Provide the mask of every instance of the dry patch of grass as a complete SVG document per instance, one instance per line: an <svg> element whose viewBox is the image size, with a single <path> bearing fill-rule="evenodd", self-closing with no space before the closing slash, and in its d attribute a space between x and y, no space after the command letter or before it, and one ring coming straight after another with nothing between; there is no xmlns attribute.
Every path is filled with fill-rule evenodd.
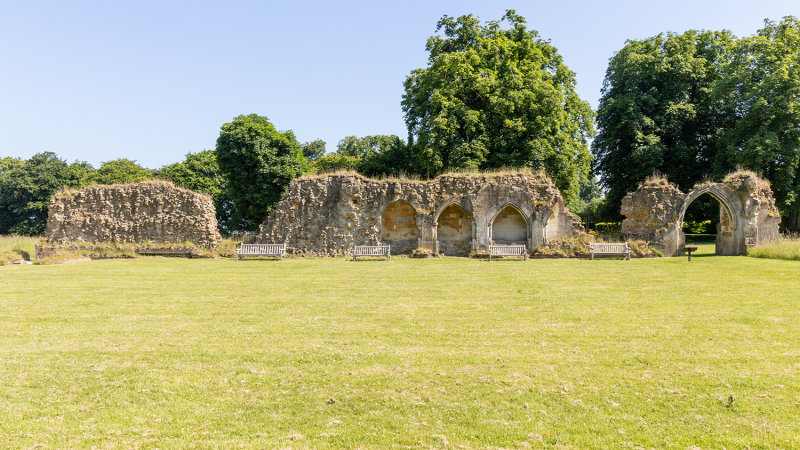
<svg viewBox="0 0 800 450"><path fill-rule="evenodd" d="M794 234L783 236L776 241L763 244L748 249L748 256L759 258L778 259L800 261L800 235Z"/></svg>

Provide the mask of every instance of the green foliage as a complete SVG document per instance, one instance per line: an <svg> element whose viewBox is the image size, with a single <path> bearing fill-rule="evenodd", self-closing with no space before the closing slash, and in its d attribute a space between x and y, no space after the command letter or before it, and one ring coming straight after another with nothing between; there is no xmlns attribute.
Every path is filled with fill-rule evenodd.
<svg viewBox="0 0 800 450"><path fill-rule="evenodd" d="M318 139L313 141L302 144L302 153L306 158L309 163L312 163L321 157L326 154L326 143L322 140Z"/></svg>
<svg viewBox="0 0 800 450"><path fill-rule="evenodd" d="M711 220L704 220L702 221L684 221L683 228L683 232L687 234L712 234L716 233L714 226Z"/></svg>
<svg viewBox="0 0 800 450"><path fill-rule="evenodd" d="M784 213L800 210L800 101L800 21L793 17L786 17L779 22L766 21L765 26L757 35L739 40L733 48L729 62L724 68L724 78L717 83L714 92L722 119L719 133L715 175L720 175L741 166L758 172L770 181L778 206Z"/></svg>
<svg viewBox="0 0 800 450"><path fill-rule="evenodd" d="M212 150L205 150L198 153L188 153L184 161L166 166L157 172L157 176L168 180L179 186L192 190L208 194L212 197L221 234L228 235L234 232L243 230L246 226L235 207L228 184L219 167L216 152Z"/></svg>
<svg viewBox="0 0 800 450"><path fill-rule="evenodd" d="M7 169L0 173L0 234L38 235L44 232L47 219L49 200L54 193L66 187L82 187L88 183L91 166L83 162L77 162L71 165L60 159L54 153L45 152L37 154L22 162L13 162L7 165Z"/></svg>
<svg viewBox="0 0 800 450"><path fill-rule="evenodd" d="M601 222L595 224L595 229L599 235L618 235L621 233L622 223L620 222Z"/></svg>
<svg viewBox="0 0 800 450"><path fill-rule="evenodd" d="M358 171L358 167L361 161L358 157L345 155L341 155L334 153L326 154L320 157L312 163L312 171L316 173L321 173L341 171Z"/></svg>
<svg viewBox="0 0 800 450"><path fill-rule="evenodd" d="M501 20L509 23L510 29L502 29L497 21L482 25L471 14L455 18L445 16L438 22L437 30L443 33L428 39L429 63L427 68L414 70L406 79L402 105L414 155L415 168L421 175L430 177L449 170L470 170L525 166L546 171L569 201L578 196L578 183L588 175L591 161L587 140L593 133L593 114L588 104L580 99L575 91L575 75L566 66L555 47L539 37L537 32L526 28L524 19L509 9Z"/></svg>
<svg viewBox="0 0 800 450"><path fill-rule="evenodd" d="M179 186L195 191L204 193L214 196L218 196L225 190L226 182L220 170L215 151L211 150L205 150L198 153L188 153L184 161L168 165L157 171L158 177L168 180Z"/></svg>
<svg viewBox="0 0 800 450"><path fill-rule="evenodd" d="M669 33L642 40L629 41L611 60L607 71L597 116L599 133L593 143L595 166L608 190L609 202L619 208L620 200L650 174L658 171L685 191L705 179L718 180L739 166L761 173L771 182L779 208L785 213L800 207L800 62L800 22L791 16L778 23L768 21L756 36L737 39L728 32L688 31L680 35Z"/></svg>
<svg viewBox="0 0 800 450"><path fill-rule="evenodd" d="M371 177L390 175L397 176L413 172L411 155L408 147L404 141L395 135L373 135L360 138L355 136L348 136L339 141L335 154L324 155L311 164L315 173L330 172L340 170L352 170Z"/></svg>
<svg viewBox="0 0 800 450"><path fill-rule="evenodd" d="M22 165L24 161L20 159L11 157L0 158L0 175L15 167Z"/></svg>
<svg viewBox="0 0 800 450"><path fill-rule="evenodd" d="M97 184L118 184L139 182L154 177L153 171L142 167L134 161L124 158L108 161L102 163L99 169L96 170L91 177L92 181Z"/></svg>
<svg viewBox="0 0 800 450"><path fill-rule="evenodd" d="M611 59L607 70L597 115L598 133L592 145L596 158L595 167L601 174L603 183L608 189L609 202L618 207L622 197L637 188L639 183L654 172L661 172L682 189L689 189L707 173L713 160L713 138L717 125L714 110L715 106L711 90L714 83L722 77L719 66L723 64L733 40L729 32L705 32L689 31L680 35L669 33L638 41L631 41Z"/></svg>
<svg viewBox="0 0 800 450"><path fill-rule="evenodd" d="M278 132L266 117L251 114L237 116L232 122L222 125L216 147L217 157L220 169L229 183L231 197L243 219L248 221L248 228L255 229L264 218L274 204L279 201L291 180L304 172L308 167L300 145L291 131Z"/></svg>

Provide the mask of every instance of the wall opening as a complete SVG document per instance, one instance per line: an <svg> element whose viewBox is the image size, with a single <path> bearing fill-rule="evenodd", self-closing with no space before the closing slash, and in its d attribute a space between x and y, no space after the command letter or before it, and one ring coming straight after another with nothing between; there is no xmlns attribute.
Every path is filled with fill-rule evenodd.
<svg viewBox="0 0 800 450"><path fill-rule="evenodd" d="M690 200L684 208L684 212L681 218L681 227L679 241L679 248L683 246L694 246L698 247L697 255L708 254L726 255L735 254L733 216L727 205L709 192L706 192Z"/></svg>
<svg viewBox="0 0 800 450"><path fill-rule="evenodd" d="M440 253L451 256L468 256L472 248L473 225L471 216L459 205L454 203L450 205L441 212L437 219L437 236Z"/></svg>
<svg viewBox="0 0 800 450"><path fill-rule="evenodd" d="M508 205L500 211L494 219L491 226L491 240L497 244L527 244L528 234L528 227L527 222L518 209L511 205Z"/></svg>
<svg viewBox="0 0 800 450"><path fill-rule="evenodd" d="M394 253L408 252L416 248L419 231L417 224L417 212L409 203L403 200L397 200L385 208L382 214L382 241L393 246L392 251Z"/></svg>

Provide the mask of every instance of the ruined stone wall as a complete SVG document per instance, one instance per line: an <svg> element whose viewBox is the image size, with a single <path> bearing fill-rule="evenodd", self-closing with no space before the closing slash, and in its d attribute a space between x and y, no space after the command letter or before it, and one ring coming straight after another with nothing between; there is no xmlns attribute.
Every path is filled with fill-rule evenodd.
<svg viewBox="0 0 800 450"><path fill-rule="evenodd" d="M491 227L494 219L510 204L525 218L525 240L529 250L543 244L549 238L568 236L584 232L579 220L566 209L563 198L551 181L543 175L510 175L442 176L429 181L389 180L371 180L355 174L299 178L292 182L285 197L278 203L261 226L258 239L262 243L286 243L290 253L305 255L330 256L351 253L353 245L392 245L392 254L405 254L419 247L456 255L485 248L491 243ZM439 228L454 228L442 230L442 241L439 240ZM472 237L466 245L464 235Z"/></svg>
<svg viewBox="0 0 800 450"><path fill-rule="evenodd" d="M720 220L717 232L716 253L720 255L745 255L748 247L777 238L779 233L780 215L768 182L751 172L742 171L729 174L723 182L698 184L687 194L665 180L643 183L638 190L627 195L622 201L621 212L625 216L621 232L627 237L647 240L669 257L681 254L684 246L682 227L684 216L690 204L700 196L708 194L720 202Z"/></svg>
<svg viewBox="0 0 800 450"><path fill-rule="evenodd" d="M58 194L50 201L46 235L48 241L52 243L63 243L71 241L129 243L174 243L191 242L198 246L208 248L216 246L221 239L218 229L214 206L210 197L177 187L167 182L158 181L119 185L98 185L85 188L79 191Z"/></svg>

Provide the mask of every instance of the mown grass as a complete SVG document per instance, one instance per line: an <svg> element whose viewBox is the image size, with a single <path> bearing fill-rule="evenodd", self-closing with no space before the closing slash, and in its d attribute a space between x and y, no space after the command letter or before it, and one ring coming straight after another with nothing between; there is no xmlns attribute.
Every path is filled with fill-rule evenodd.
<svg viewBox="0 0 800 450"><path fill-rule="evenodd" d="M577 448L666 447L687 448L800 447L800 303L800 265L791 261L709 256L687 259L486 261L455 258L353 262L342 259L289 259L283 262L146 258L48 266L7 266L0 269L0 446L27 447L187 447L516 447L537 446Z"/></svg>
<svg viewBox="0 0 800 450"><path fill-rule="evenodd" d="M779 259L800 261L800 235L790 235L788 236L783 236L776 241L763 244L748 249L748 255L757 258Z"/></svg>
<svg viewBox="0 0 800 450"><path fill-rule="evenodd" d="M41 238L39 237L34 237L14 235L0 235L0 265L4 265L19 260L28 260L33 259L34 255L35 246Z"/></svg>

